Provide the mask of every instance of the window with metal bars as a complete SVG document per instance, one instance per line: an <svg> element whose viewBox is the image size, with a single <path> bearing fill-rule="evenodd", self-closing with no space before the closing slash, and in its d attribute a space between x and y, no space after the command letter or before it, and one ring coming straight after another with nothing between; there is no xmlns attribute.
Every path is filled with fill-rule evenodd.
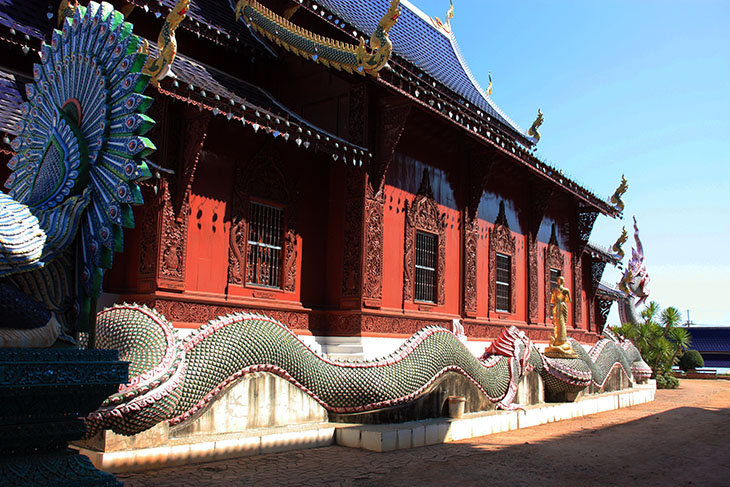
<svg viewBox="0 0 730 487"><path fill-rule="evenodd" d="M416 254L415 273L415 300L419 301L436 303L436 297L437 242L437 235L420 231L416 231L416 246L415 250Z"/></svg>
<svg viewBox="0 0 730 487"><path fill-rule="evenodd" d="M274 288L281 288L283 232L283 209L251 200L248 228L247 283L262 286Z"/></svg>
<svg viewBox="0 0 730 487"><path fill-rule="evenodd" d="M559 284L557 284L557 280L561 273L558 269L550 268L550 291L552 294L552 290ZM549 315L552 319L553 313L553 308L551 304L549 307Z"/></svg>
<svg viewBox="0 0 730 487"><path fill-rule="evenodd" d="M496 284L495 288L496 306L496 311L505 312L511 312L511 256L499 253L496 253Z"/></svg>

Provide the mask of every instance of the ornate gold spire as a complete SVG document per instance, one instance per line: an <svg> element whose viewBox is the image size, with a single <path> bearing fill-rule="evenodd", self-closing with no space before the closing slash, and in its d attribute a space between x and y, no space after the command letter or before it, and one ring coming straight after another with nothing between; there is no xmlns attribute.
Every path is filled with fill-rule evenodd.
<svg viewBox="0 0 730 487"><path fill-rule="evenodd" d="M533 123L528 131L528 135L536 139L538 143L541 137L538 129L542 124L544 120L543 115L540 108L538 108L538 112L537 117Z"/></svg>
<svg viewBox="0 0 730 487"><path fill-rule="evenodd" d="M486 96L491 96L493 91L493 86L491 74L491 72L490 70L488 77L489 75L489 84L486 90Z"/></svg>
<svg viewBox="0 0 730 487"><path fill-rule="evenodd" d="M156 58L150 57L144 67L143 72L151 76L151 83L156 86L160 79L164 78L169 72L172 64L177 52L177 44L175 36L175 31L185 17L189 8L190 0L179 0L175 6L168 15L157 40L159 52Z"/></svg>

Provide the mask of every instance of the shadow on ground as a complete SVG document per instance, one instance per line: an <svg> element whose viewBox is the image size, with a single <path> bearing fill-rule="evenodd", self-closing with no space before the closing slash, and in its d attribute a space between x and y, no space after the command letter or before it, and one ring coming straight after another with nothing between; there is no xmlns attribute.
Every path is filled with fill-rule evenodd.
<svg viewBox="0 0 730 487"><path fill-rule="evenodd" d="M430 486L453 485L526 486L571 485L592 486L630 485L653 486L680 485L725 486L730 484L730 408L679 407L623 423L618 411L474 439L461 442L386 453L376 453L337 446L159 470L142 474L118 475L127 487L158 486L186 487L255 485L260 486L295 485L391 486L409 485Z"/></svg>

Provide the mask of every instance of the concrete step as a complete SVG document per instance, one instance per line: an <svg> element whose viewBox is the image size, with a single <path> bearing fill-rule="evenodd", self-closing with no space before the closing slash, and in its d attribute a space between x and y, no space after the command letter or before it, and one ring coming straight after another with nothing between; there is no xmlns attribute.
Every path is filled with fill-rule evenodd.
<svg viewBox="0 0 730 487"><path fill-rule="evenodd" d="M630 389L615 392L583 397L572 403L541 404L514 411L497 411L467 414L460 418L438 418L427 420L393 424L365 425L337 425L335 440L338 445L378 452L382 452L405 449L477 437L569 419L621 408L652 401L656 392L655 382L651 380L649 384L637 385Z"/></svg>

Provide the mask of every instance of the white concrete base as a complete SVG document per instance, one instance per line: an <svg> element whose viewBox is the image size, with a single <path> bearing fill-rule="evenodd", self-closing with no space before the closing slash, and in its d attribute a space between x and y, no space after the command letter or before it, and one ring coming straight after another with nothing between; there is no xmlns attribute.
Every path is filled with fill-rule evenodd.
<svg viewBox="0 0 730 487"><path fill-rule="evenodd" d="M196 463L200 463L293 450L323 447L334 444L335 426L327 422L316 425L270 428L250 432L246 435L237 436L223 435L217 438L199 438L197 443L173 441L163 446L131 450L102 452L88 449L75 445L70 445L89 458L98 469L113 473L135 472Z"/></svg>
<svg viewBox="0 0 730 487"><path fill-rule="evenodd" d="M121 450L101 451L75 446L81 453L89 457L97 468L114 473L135 472L194 463L201 463L262 454L327 446L334 444L379 452L407 449L477 437L608 411L652 401L656 391L655 380L650 380L648 384L635 385L632 389L583 397L573 403L542 404L515 411L498 411L468 414L459 419L442 418L395 424L371 425L355 425L328 423L307 424L256 429L237 434L200 434L179 438L169 437L166 444L152 446Z"/></svg>
<svg viewBox="0 0 730 487"><path fill-rule="evenodd" d="M459 419L438 418L430 420L384 425L338 425L335 441L339 445L379 452L389 451L448 442L477 437L569 419L649 402L654 399L656 388L655 381L651 380L648 384L636 385L631 389L597 395L586 396L573 403L542 404L515 411L498 411L468 414Z"/></svg>

